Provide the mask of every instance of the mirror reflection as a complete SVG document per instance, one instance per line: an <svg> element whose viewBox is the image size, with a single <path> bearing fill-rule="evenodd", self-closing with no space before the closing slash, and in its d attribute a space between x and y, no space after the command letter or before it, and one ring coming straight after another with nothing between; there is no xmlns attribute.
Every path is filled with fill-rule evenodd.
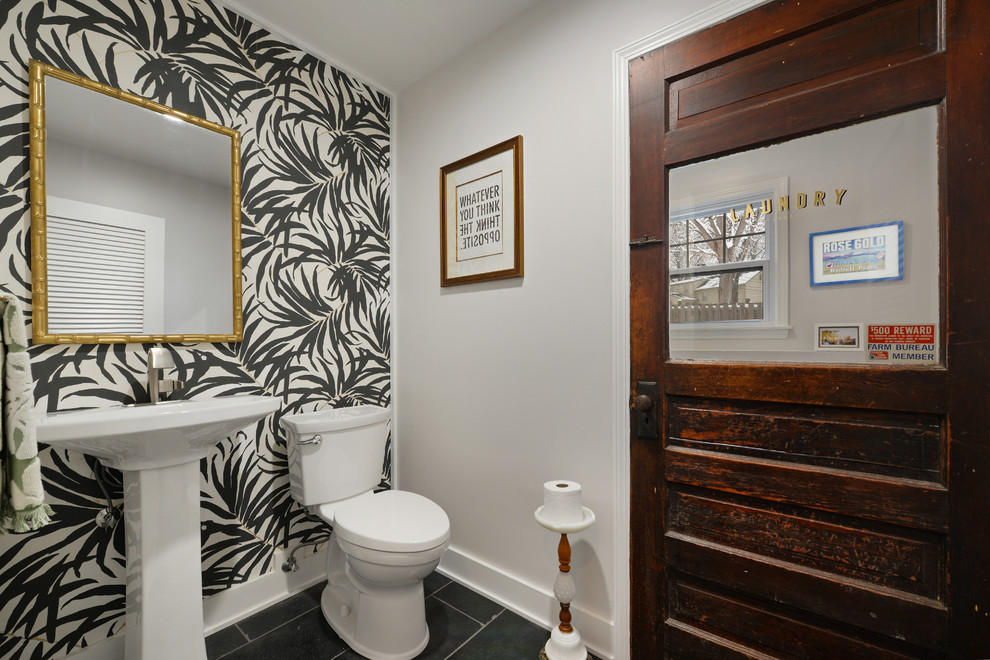
<svg viewBox="0 0 990 660"><path fill-rule="evenodd" d="M239 249L239 139L238 132L32 61L32 160L33 258L35 341L39 343L146 341L237 341L241 339Z"/></svg>

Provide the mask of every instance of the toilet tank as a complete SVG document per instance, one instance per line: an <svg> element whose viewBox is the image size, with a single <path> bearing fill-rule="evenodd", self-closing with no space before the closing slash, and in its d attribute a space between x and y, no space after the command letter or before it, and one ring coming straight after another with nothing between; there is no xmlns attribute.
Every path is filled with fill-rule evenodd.
<svg viewBox="0 0 990 660"><path fill-rule="evenodd" d="M303 506L316 505L340 500L372 489L380 484L391 409L370 405L360 405L352 407L281 416L280 424L285 431L287 443L291 496Z"/></svg>

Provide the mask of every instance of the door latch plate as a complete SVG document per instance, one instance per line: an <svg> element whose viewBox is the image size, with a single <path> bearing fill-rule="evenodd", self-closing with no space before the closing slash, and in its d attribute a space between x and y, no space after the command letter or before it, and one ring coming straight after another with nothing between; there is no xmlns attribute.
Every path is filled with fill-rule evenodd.
<svg viewBox="0 0 990 660"><path fill-rule="evenodd" d="M656 382L646 381L637 381L634 403L632 408L633 428L638 439L659 439L659 430L656 412L657 406L658 388Z"/></svg>

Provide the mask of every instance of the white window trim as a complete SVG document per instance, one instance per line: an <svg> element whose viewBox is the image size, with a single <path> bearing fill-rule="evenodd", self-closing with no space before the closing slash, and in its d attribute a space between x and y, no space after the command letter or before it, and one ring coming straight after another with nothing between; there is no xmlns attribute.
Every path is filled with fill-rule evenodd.
<svg viewBox="0 0 990 660"><path fill-rule="evenodd" d="M746 264L763 265L764 297L764 320L714 321L702 323L685 323L669 324L669 339L781 339L787 337L791 329L788 312L789 280L788 235L788 212L780 213L779 198L788 198L789 178L782 178L740 181L731 186L715 191L695 192L691 190L680 191L682 196L670 200L669 219L704 215L705 211L732 204L738 209L740 204L769 198L773 199L773 210L766 221L766 259L740 262L740 267ZM701 273L707 270L725 270L724 266L690 268L689 271ZM679 274L689 270L679 268Z"/></svg>

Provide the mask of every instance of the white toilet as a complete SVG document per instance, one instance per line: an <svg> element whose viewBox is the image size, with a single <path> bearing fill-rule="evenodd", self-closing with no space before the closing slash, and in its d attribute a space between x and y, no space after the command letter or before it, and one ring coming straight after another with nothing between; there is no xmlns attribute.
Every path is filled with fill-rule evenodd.
<svg viewBox="0 0 990 660"><path fill-rule="evenodd" d="M421 653L430 638L425 617L423 579L436 568L449 542L449 518L436 503L417 494L390 490L374 493L372 489L379 485L388 431L390 409L365 405L283 416L280 422L287 436L291 496L334 527L328 551L328 584L321 598L322 612L332 628L353 650L373 660L407 660Z"/></svg>

